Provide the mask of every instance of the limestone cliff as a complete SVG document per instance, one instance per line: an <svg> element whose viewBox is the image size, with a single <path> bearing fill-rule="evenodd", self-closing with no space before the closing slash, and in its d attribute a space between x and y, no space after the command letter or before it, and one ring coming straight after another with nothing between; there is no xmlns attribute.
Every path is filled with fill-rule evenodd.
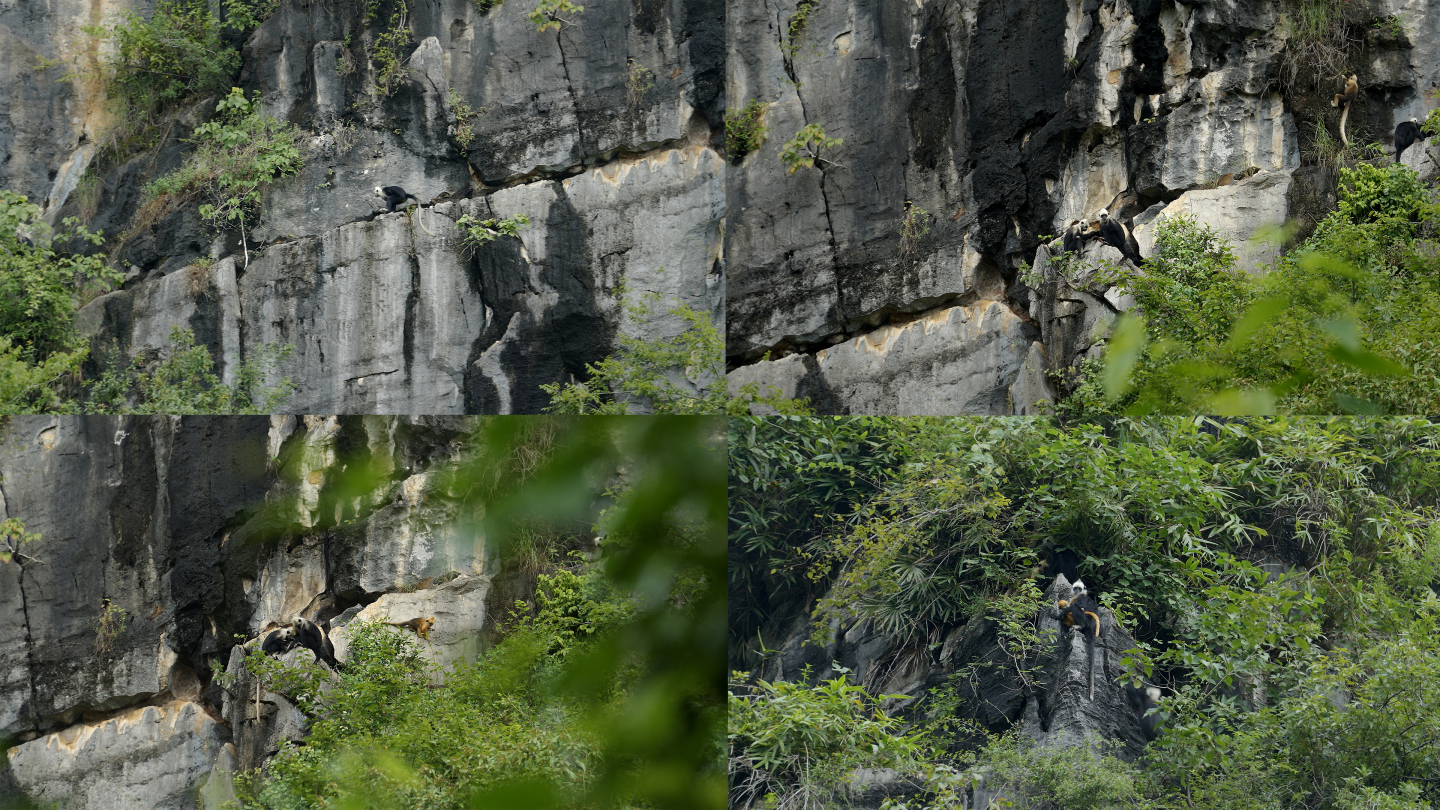
<svg viewBox="0 0 1440 810"><path fill-rule="evenodd" d="M205 104L175 113L158 146L117 165L96 161L113 120L100 78L105 48L81 29L154 7L148 0L0 4L0 185L44 202L51 219L84 212L128 277L123 289L89 303L79 318L85 333L137 355L165 343L172 326L186 326L210 349L227 376L261 344L293 344L296 352L277 372L300 386L285 408L291 413L536 413L548 400L537 386L586 376L585 366L615 352L617 333L671 337L685 327L667 308L683 303L722 322L725 290L720 244L725 211L722 129L723 5L716 0L652 0L593 6L559 30L539 31L527 17L534 3L408 2L403 78L393 96L375 92L375 69L360 49L380 35L384 21L364 20L366 4L289 0L243 40L237 85L259 96L265 110L306 132L304 170L269 187L247 260L238 233L217 234L198 218L194 202L166 212L153 226L133 222L143 184L182 165L192 131L208 114ZM518 235L478 249L463 247L453 220L466 213L486 218L525 215L531 222ZM387 214L372 188L398 184L417 196L423 209L412 216ZM662 297L652 316L636 322L623 309L648 292ZM98 195L83 209L74 192L87 170L98 174ZM457 108L480 112L472 121L457 121ZM468 146L456 138L462 128L474 131Z"/></svg>
<svg viewBox="0 0 1440 810"><path fill-rule="evenodd" d="M227 787L207 774L253 767L284 737L299 738L304 718L276 694L241 701L212 678L211 663L226 667L239 652L236 639L299 613L327 624L343 612L417 610L436 617L434 653L447 661L474 651L478 636L493 631L488 602L497 571L494 550L463 516L437 471L464 451L469 421L454 418L336 417L131 418L17 417L6 425L0 455L3 518L19 517L43 539L25 545L26 558L0 566L0 735L17 743L0 767L0 804L6 803L7 784L42 804L71 802L73 807L196 808L196 788L207 786L207 807L218 807ZM358 492L345 476L362 467L374 475ZM104 624L107 605L123 611L118 621Z"/></svg>
<svg viewBox="0 0 1440 810"><path fill-rule="evenodd" d="M1043 372L1071 365L1094 346L1096 325L1112 321L1125 302L1080 280L1046 279L1042 240L1104 208L1134 224L1143 243L1147 223L1182 210L1198 212L1232 242L1243 243L1263 225L1297 219L1312 226L1333 205L1334 176L1307 155L1318 124L1338 140L1339 111L1329 107L1334 76L1295 73L1285 45L1292 6L1283 0L1077 0L1037 3L1014 0L920 0L916 2L736 0L727 9L729 106L761 104L765 143L730 165L725 252L731 275L727 308L730 385L770 384L829 413L1025 413L1053 394ZM1362 99L1349 114L1347 130L1385 143L1395 124L1440 105L1440 7L1434 0L1372 1L1345 5L1346 63L1358 73ZM841 141L818 166L787 173L780 157L787 141L808 124ZM1404 162L1420 167L1430 159L1417 149ZM1267 256L1246 256L1246 267L1262 269ZM917 227L901 233L909 210Z"/></svg>

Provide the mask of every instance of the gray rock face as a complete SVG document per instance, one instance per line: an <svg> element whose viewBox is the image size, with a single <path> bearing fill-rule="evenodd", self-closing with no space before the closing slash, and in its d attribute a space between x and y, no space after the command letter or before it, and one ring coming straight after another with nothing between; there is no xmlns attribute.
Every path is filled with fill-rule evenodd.
<svg viewBox="0 0 1440 810"><path fill-rule="evenodd" d="M350 626L355 621L405 622L417 618L432 618L435 622L426 639L417 639L422 655L437 668L437 682L444 682L444 670L459 660L473 660L480 649L481 633L490 625L486 603L490 589L490 577L461 576L440 585L408 593L386 593L371 604L332 623L331 639L335 647L336 658L343 663L349 660ZM409 634L410 630L389 627L389 632Z"/></svg>
<svg viewBox="0 0 1440 810"><path fill-rule="evenodd" d="M209 807L224 799L228 777L206 773L255 767L284 739L302 740L307 717L284 696L256 690L244 674L237 639L298 614L323 622L361 600L372 608L437 616L434 650L443 664L473 651L489 611L485 603L496 557L474 521L461 520L438 467L460 453L474 420L446 417L14 417L6 423L0 449L0 518L18 517L43 539L21 547L27 558L0 566L0 733L24 743L12 751L6 779L33 799L81 808L195 808L202 780ZM213 661L241 678L227 690L208 676ZM103 599L124 612L122 622L102 628ZM358 467L374 473L358 490L344 472ZM408 594L390 594L428 579L445 584ZM314 656L300 648L289 653L298 660Z"/></svg>
<svg viewBox="0 0 1440 810"><path fill-rule="evenodd" d="M1280 258L1277 241L1260 239L1264 228L1282 226L1287 219L1289 194L1292 184L1291 171L1262 171L1250 177L1222 187L1188 191L1166 206L1151 221L1136 224L1132 231L1144 257L1153 254L1156 228L1166 219L1183 213L1214 229L1230 244L1237 257L1236 267L1254 275L1264 274Z"/></svg>
<svg viewBox="0 0 1440 810"><path fill-rule="evenodd" d="M817 353L809 363L788 358L745 366L729 375L728 384L733 392L746 383L759 382L762 392L772 385L783 391L822 390L828 395L829 413L906 415L944 413L1018 413L1034 403L1011 402L1012 388L1029 356L1035 330L1002 302L982 301L973 306L957 306L937 311L902 326L886 326Z"/></svg>
<svg viewBox="0 0 1440 810"><path fill-rule="evenodd" d="M1068 284L1065 289L1027 290L1015 271L1027 268L1044 238L1105 208L1127 223L1150 207L1168 204L1168 215L1190 210L1238 245L1265 226L1314 207L1298 198L1290 180L1300 166L1302 133L1313 131L1318 113L1305 98L1276 91L1286 47L1277 3L1155 3L1153 0L1028 5L1003 1L817 4L793 42L786 39L796 7L780 0L744 0L730 6L730 107L762 102L767 137L759 149L732 163L725 248L731 275L727 304L729 383L768 385L809 399L821 413L965 413L981 400L935 395L944 371L985 351L993 335L981 332L966 346L952 333L919 336L908 352L930 362L866 367L864 383L833 382L821 355L834 356L836 344L889 345L897 320L935 317L952 307L1031 301L1030 314L1038 323L1016 332L1010 356L1024 356L1039 337L1048 367L1062 369L1103 339L1104 324L1133 303L1120 291ZM1424 113L1424 95L1437 85L1435 0L1372 8L1362 13L1405 20L1405 34L1369 38L1358 61L1365 98L1349 118L1352 131L1389 132L1393 121ZM987 413L1012 413L1049 397L1045 375L1034 373L1034 363L995 364L1011 375L992 384ZM830 160L789 173L781 162L786 142L808 123L843 141L821 154ZM1242 266L1255 273L1273 260L1273 247L1240 256ZM1206 191L1228 174L1260 170L1247 181ZM1307 179L1298 196L1323 196ZM846 386L887 392L857 395ZM924 226L905 234L905 219Z"/></svg>
<svg viewBox="0 0 1440 810"><path fill-rule="evenodd" d="M716 151L722 129L725 10L719 0L660 0L589 10L558 32L536 32L524 4L499 4L483 13L469 0L410 5L404 74L392 96L379 93L370 59L386 20L364 22L364 5L286 2L244 41L238 85L259 96L266 111L301 128L306 168L264 190L264 217L247 232L248 262L238 231L218 235L197 217L191 200L129 240L117 254L136 276L124 290L93 301L81 317L82 332L137 356L166 346L171 326L191 328L232 380L235 366L265 343L292 344L296 352L278 372L300 386L285 408L294 413L535 413L550 402L539 385L585 378L586 366L616 352L618 335L670 338L686 326L667 310L683 303L723 323L724 279L721 238L725 209L723 157ZM106 4L55 3L44 9L0 9L0 100L0 184L45 200L53 217L79 211L69 194L93 158L107 114L97 81L60 82L61 69L34 71L37 57L85 51L70 47L80 28L129 11L150 12L150 3L122 0ZM203 109L196 109L149 155L100 169L104 186L91 225L114 237L126 229L144 183L179 166ZM526 214L531 221L518 240L505 238L477 250L463 245L453 220L466 213L482 218ZM386 214L372 188L400 184L426 205L418 218ZM631 317L625 307L651 292L661 295L649 316ZM216 264L201 270L193 262L208 255ZM459 103L476 112L461 121Z"/></svg>
<svg viewBox="0 0 1440 810"><path fill-rule="evenodd" d="M14 747L9 753L10 768L20 788L35 801L93 810L190 810L197 807L193 787L210 770L228 732L196 703L176 700L163 705L132 709L103 722L79 724Z"/></svg>

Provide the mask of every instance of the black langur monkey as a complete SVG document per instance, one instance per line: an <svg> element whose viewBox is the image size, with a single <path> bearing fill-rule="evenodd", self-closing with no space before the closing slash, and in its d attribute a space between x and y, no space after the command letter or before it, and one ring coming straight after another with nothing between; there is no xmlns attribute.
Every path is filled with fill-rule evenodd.
<svg viewBox="0 0 1440 810"><path fill-rule="evenodd" d="M1088 594L1088 590L1081 579L1076 581L1072 588L1072 598L1068 600L1058 600L1057 605L1061 611L1059 619L1064 626L1078 629L1087 640L1087 661L1090 679L1090 700L1093 701L1094 685L1094 643L1098 639L1100 628L1098 613L1099 606Z"/></svg>
<svg viewBox="0 0 1440 810"><path fill-rule="evenodd" d="M1164 714L1156 709L1158 700L1161 694L1160 689L1153 686L1137 687L1126 683L1124 688L1128 702L1136 713L1143 734L1147 741L1155 741L1162 733L1161 723L1164 718Z"/></svg>
<svg viewBox="0 0 1440 810"><path fill-rule="evenodd" d="M1092 239L1099 238L1107 244L1121 251L1122 255L1138 267L1144 266L1144 260L1130 242L1130 235L1127 228L1117 220L1110 218L1108 211L1102 209L1099 213L1100 225L1098 230L1089 232L1086 237Z"/></svg>
<svg viewBox="0 0 1440 810"><path fill-rule="evenodd" d="M414 200L418 206L420 202L414 195L407 192L401 187L395 186L388 186L384 187L375 187L376 196L383 197L387 205L387 213L393 213L398 206L403 206L407 199Z"/></svg>
<svg viewBox="0 0 1440 810"><path fill-rule="evenodd" d="M339 666L334 656L334 648L323 629L313 622L301 616L296 616L293 622L294 633L298 644L312 651L318 661L323 661L333 670L339 671Z"/></svg>
<svg viewBox="0 0 1440 810"><path fill-rule="evenodd" d="M420 200L414 195L407 192L401 187L395 186L375 187L375 194L385 199L387 207L387 213L393 213L397 207L403 207L407 200L414 200L416 204L416 220L427 234L434 235L424 224L420 212Z"/></svg>
<svg viewBox="0 0 1440 810"><path fill-rule="evenodd" d="M1394 135L1395 159L1397 163L1401 162L1401 156L1404 150L1424 137L1417 119L1413 118L1397 125Z"/></svg>
<svg viewBox="0 0 1440 810"><path fill-rule="evenodd" d="M289 627L280 627L268 632L261 643L261 648L264 653L271 655L280 655L289 651L296 646L295 631Z"/></svg>
<svg viewBox="0 0 1440 810"><path fill-rule="evenodd" d="M1080 220L1073 220L1065 230L1063 238L1063 251L1078 254L1082 252L1084 244L1085 238L1083 234L1084 229Z"/></svg>

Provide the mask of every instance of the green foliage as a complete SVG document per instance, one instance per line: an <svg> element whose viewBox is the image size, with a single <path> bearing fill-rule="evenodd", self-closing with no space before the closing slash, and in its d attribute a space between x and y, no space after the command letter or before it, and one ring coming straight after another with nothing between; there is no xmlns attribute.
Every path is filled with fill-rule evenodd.
<svg viewBox="0 0 1440 810"><path fill-rule="evenodd" d="M660 415L722 414L726 412L723 347L724 338L708 313L698 312L683 303L666 311L686 324L684 329L672 337L636 337L621 330L616 336L617 353L585 367L589 379L572 384L551 383L540 386L552 398L546 412L566 414L609 414L650 413ZM624 306L631 322L647 325L660 294L651 292ZM616 295L624 301L625 292L622 287Z"/></svg>
<svg viewBox="0 0 1440 810"><path fill-rule="evenodd" d="M917 735L905 733L903 722L882 712L863 687L848 682L848 670L835 664L836 677L810 687L808 666L801 683L757 681L752 687L744 682L743 673L732 673L729 686L729 768L732 786L732 806L749 806L754 799L763 798L762 807L771 808L844 806L846 781L852 769L888 767L915 770L922 743Z"/></svg>
<svg viewBox="0 0 1440 810"><path fill-rule="evenodd" d="M114 42L115 50L107 62L109 94L121 99L126 109L124 116L146 116L159 113L176 105L223 92L240 66L240 55L222 39L219 23L211 16L207 0L159 0L152 17L148 20L132 12L125 12L117 23L85 27L85 33ZM243 8L250 6L242 0L232 0L231 5Z"/></svg>
<svg viewBox="0 0 1440 810"><path fill-rule="evenodd" d="M405 65L409 58L402 56L403 49L414 40L409 28L407 0L396 0L388 26L376 35L370 53L370 62L375 74L375 89L377 93L388 97L398 90L402 83L409 78L409 72ZM366 25L378 10L378 4L372 1L371 5L367 7Z"/></svg>
<svg viewBox="0 0 1440 810"><path fill-rule="evenodd" d="M198 197L203 200L199 207L200 216L219 228L230 222L240 227L243 239L247 226L251 227L260 218L263 188L277 178L297 174L304 164L299 147L300 133L295 127L262 113L258 100L248 100L241 88L232 88L229 95L217 102L215 119L196 127L192 141L197 147L181 168L147 185L144 191L145 207L135 218L142 222L152 217L145 209L158 210L172 199Z"/></svg>
<svg viewBox="0 0 1440 810"><path fill-rule="evenodd" d="M1440 108L1430 110L1426 118L1421 124L1422 130L1425 136L1432 137L1440 135Z"/></svg>
<svg viewBox="0 0 1440 810"><path fill-rule="evenodd" d="M126 624L127 612L113 603L106 597L102 602L101 612L94 622L94 628L96 632L95 648L97 655L106 655L111 648L115 639L126 630Z"/></svg>
<svg viewBox="0 0 1440 810"><path fill-rule="evenodd" d="M36 559L19 551L21 545L26 543L37 542L42 539L40 533L27 532L23 520L11 517L0 522L0 563L9 564L17 558Z"/></svg>
<svg viewBox="0 0 1440 810"><path fill-rule="evenodd" d="M1014 678L1022 683L1043 673L1023 667L1054 641L1035 638L1036 552L1053 547L1078 552L1082 576L1139 643L1115 667L1164 686L1165 734L1148 748L1141 768L1099 759L1091 749L1030 749L1017 735L994 741L975 754L947 754L928 769L929 807L941 807L977 774L1031 808L1128 807L1215 810L1434 806L1440 789L1431 776L1440 771L1440 604L1433 592L1440 551L1440 449L1434 419L1292 418L1225 420L1186 417L1058 426L1047 419L735 419L731 425L731 608L744 624L731 646L746 645L745 634L814 603L813 626L887 620L874 606L895 605L924 632L906 634L907 622L892 624L889 639L898 651L915 650L982 616L1000 629L997 666L1021 665ZM800 753L763 789L786 798L835 758L871 752L864 742L814 754ZM816 588L767 600L787 573L820 573ZM1279 553L1291 573L1279 577L1249 561ZM817 737L829 727L829 715L803 721ZM966 716L952 698L937 714ZM870 458L863 474L848 460ZM936 613L933 601L947 599L950 609ZM736 586L754 580L762 584L753 592ZM954 734L927 738L949 746Z"/></svg>
<svg viewBox="0 0 1440 810"><path fill-rule="evenodd" d="M1440 354L1434 331L1440 319L1440 271L1433 244L1420 238L1440 224L1440 209L1408 168L1395 164L1380 168L1363 165L1342 171L1339 209L1320 223L1313 236L1263 277L1251 278L1227 270L1228 257L1215 252L1213 234L1179 218L1161 224L1153 270L1123 282L1137 294L1140 316L1120 320L1108 345L1103 379L1110 407L1134 413L1151 412L1261 413L1426 412L1440 405L1435 383Z"/></svg>
<svg viewBox="0 0 1440 810"><path fill-rule="evenodd" d="M226 27L243 32L254 29L279 10L279 0L224 0L223 4L226 12Z"/></svg>
<svg viewBox="0 0 1440 810"><path fill-rule="evenodd" d="M502 219L493 218L480 220L465 215L456 220L456 224L464 233L462 244L472 248L480 248L502 236L518 239L521 226L530 224L528 218L521 213Z"/></svg>
<svg viewBox="0 0 1440 810"><path fill-rule="evenodd" d="M991 740L974 759L994 771L991 784L1005 786L1007 792L1026 797L1028 806L1069 810L1103 810L1107 808L1140 806L1143 779L1134 767L1109 754L1097 755L1084 747L1042 747L1022 738L1019 734L1011 733Z"/></svg>
<svg viewBox="0 0 1440 810"><path fill-rule="evenodd" d="M799 49L800 45L808 26L808 20L819 5L819 0L799 0L795 12L791 17L787 25L786 37L781 46L788 59L792 60Z"/></svg>
<svg viewBox="0 0 1440 810"><path fill-rule="evenodd" d="M1341 168L1338 215L1355 224L1373 223L1382 226L1376 237L1388 241L1412 237L1422 211L1427 211L1428 196L1415 171L1397 163L1387 164L1383 169L1364 162L1352 168Z"/></svg>
<svg viewBox="0 0 1440 810"><path fill-rule="evenodd" d="M563 16L578 14L584 12L584 6L575 4L567 0L538 0L535 6L528 14L528 19L538 32L549 30L561 31L562 25L575 25L573 19Z"/></svg>
<svg viewBox="0 0 1440 810"><path fill-rule="evenodd" d="M785 601L828 586L832 572L828 565L817 570L812 564L827 554L833 519L851 512L859 502L872 496L909 452L918 422L868 417L823 418L734 416L729 422L730 482L730 645L735 651L752 642L765 617Z"/></svg>
<svg viewBox="0 0 1440 810"><path fill-rule="evenodd" d="M28 202L27 197L0 189L0 338L7 340L6 349L17 351L29 365L72 351L74 311L80 303L119 284L123 274L109 267L103 255L86 256L69 253L67 246L76 242L99 245L101 234L88 232L75 217L65 219L58 231L42 220L40 207Z"/></svg>
<svg viewBox="0 0 1440 810"><path fill-rule="evenodd" d="M766 105L756 98L737 111L727 113L725 125L726 129L726 146L730 159L739 161L747 154L758 151L765 140L767 129L761 122Z"/></svg>
<svg viewBox="0 0 1440 810"><path fill-rule="evenodd" d="M908 199L905 203L905 213L898 228L900 236L900 253L905 255L912 251L921 238L930 232L930 212L914 206Z"/></svg>
<svg viewBox="0 0 1440 810"><path fill-rule="evenodd" d="M716 810L724 806L724 689L716 674L724 664L722 566L725 553L723 422L714 418L646 419L498 417L474 421L473 433L460 442L454 465L437 471L435 493L454 500L455 514L470 516L446 530L496 543L507 573L515 536L538 525L566 527L578 537L602 536L598 554L554 572L534 613L498 629L498 643L439 672L426 665L427 643L409 632L386 626L350 624L344 670L319 688L305 746L289 748L238 783L245 808L342 807L435 810L498 808L682 807ZM355 459L326 483L339 508L397 486L390 473ZM309 701L309 688L304 678L286 688L299 700ZM306 464L283 462L282 476L304 476ZM276 513L290 514L294 503L274 502Z"/></svg>
<svg viewBox="0 0 1440 810"><path fill-rule="evenodd" d="M627 77L626 81L627 99L632 106L637 105L648 90L654 87L654 74L642 64L629 57L627 61Z"/></svg>
<svg viewBox="0 0 1440 810"><path fill-rule="evenodd" d="M455 131L454 136L462 149L468 153L469 148L474 138L473 121L485 112L484 108L476 109L472 108L466 100L451 89L448 99L450 110L455 119Z"/></svg>
<svg viewBox="0 0 1440 810"><path fill-rule="evenodd" d="M214 372L214 361L207 347L195 345L193 333L176 325L171 331L169 350L153 371L147 372L144 358L136 357L129 366L110 367L91 387L89 409L105 413L174 414L272 414L294 393L295 384L287 378L272 386L265 384L280 363L292 353L293 345L278 347L269 344L261 345L235 369L235 383L226 385Z"/></svg>
<svg viewBox="0 0 1440 810"><path fill-rule="evenodd" d="M792 175L801 168L814 168L817 162L833 165L840 165L820 155L823 150L831 150L843 144L843 139L827 138L824 129L816 124L810 124L798 131L795 136L784 144L781 154L782 163L786 166L787 173Z"/></svg>

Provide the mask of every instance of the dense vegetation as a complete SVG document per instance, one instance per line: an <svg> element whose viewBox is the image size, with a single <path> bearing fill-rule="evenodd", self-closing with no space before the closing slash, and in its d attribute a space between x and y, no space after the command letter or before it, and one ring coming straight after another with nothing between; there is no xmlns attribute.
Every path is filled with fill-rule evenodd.
<svg viewBox="0 0 1440 810"><path fill-rule="evenodd" d="M843 806L853 768L891 766L925 786L914 807L948 808L986 770L1032 798L1031 807L1256 808L1269 809L1431 808L1440 800L1440 580L1440 424L1421 418L1113 419L1102 426L1037 419L899 419L782 417L733 419L730 426L730 636L732 676L730 738L731 806ZM907 649L922 646L975 616L996 618L1002 645L1033 645L1044 559L1059 549L1078 554L1080 574L1138 641L1130 667L1164 689L1165 732L1135 765L1064 750L1030 748L1014 733L991 738L963 724L959 694L946 686L929 695L933 710L898 723L880 713L880 699L839 677L818 683L755 682L753 668L773 652L800 609L809 610L815 640L866 618ZM1286 571L1277 581L1259 565Z"/></svg>
<svg viewBox="0 0 1440 810"><path fill-rule="evenodd" d="M1378 166L1363 162L1339 169L1339 205L1312 235L1257 279L1235 269L1234 255L1212 229L1187 217L1168 218L1158 227L1155 251L1142 274L1120 274L1118 281L1135 295L1138 312L1120 322L1107 347L1104 369L1092 363L1076 391L1059 406L1071 416L1111 413L1427 413L1440 407L1440 252L1440 206L1435 191L1422 185L1414 171L1400 164Z"/></svg>
<svg viewBox="0 0 1440 810"><path fill-rule="evenodd" d="M271 387L263 382L290 348L264 346L234 368L234 382L226 383L214 373L214 361L206 347L195 345L191 332L176 328L168 346L158 357L138 356L125 366L111 362L111 368L96 379L86 379L81 371L93 348L74 329L77 307L120 283L120 274L109 266L105 256L73 252L72 245L98 244L100 236L89 232L73 217L54 230L41 218L41 209L22 196L0 190L0 302L0 414L44 412L67 413L99 412L178 413L271 413L288 395L293 386L285 380ZM195 267L192 278L204 280L205 267Z"/></svg>
<svg viewBox="0 0 1440 810"><path fill-rule="evenodd" d="M482 450L440 477L462 503L458 513L484 512L483 535L497 543L502 570L527 574L534 587L500 621L500 640L477 656L438 673L420 654L425 642L381 624L357 624L344 671L334 677L316 665L291 667L253 651L246 665L314 718L304 746L284 749L263 772L249 773L240 783L244 808L484 808L723 807L721 733L724 698L720 677L725 603L718 576L724 552L724 461L719 420L696 418L627 419L536 417L488 420L470 444ZM363 493L375 483L362 469L340 487ZM574 550L599 531L600 553L588 557Z"/></svg>

